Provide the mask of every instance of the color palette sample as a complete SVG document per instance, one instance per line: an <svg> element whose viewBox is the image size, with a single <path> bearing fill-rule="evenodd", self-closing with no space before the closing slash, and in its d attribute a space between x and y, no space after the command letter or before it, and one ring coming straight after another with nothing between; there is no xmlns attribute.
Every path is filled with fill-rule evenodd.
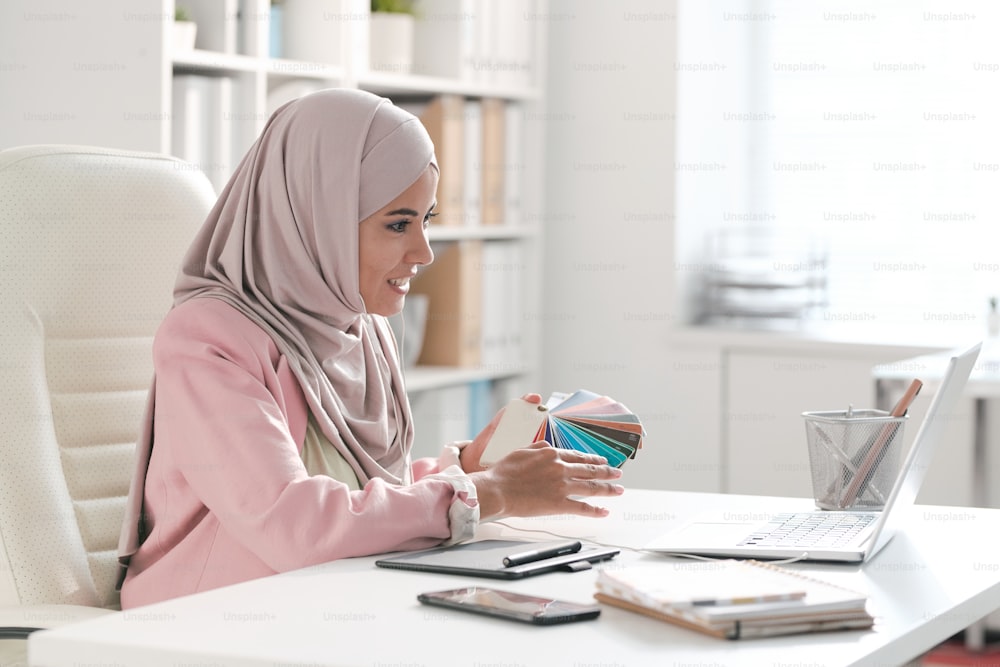
<svg viewBox="0 0 1000 667"><path fill-rule="evenodd" d="M552 394L546 403L547 413L535 440L544 440L554 447L575 450L604 456L611 466L620 467L629 459L634 458L645 433L639 418L621 403L609 397L584 390L580 390L570 394Z"/></svg>

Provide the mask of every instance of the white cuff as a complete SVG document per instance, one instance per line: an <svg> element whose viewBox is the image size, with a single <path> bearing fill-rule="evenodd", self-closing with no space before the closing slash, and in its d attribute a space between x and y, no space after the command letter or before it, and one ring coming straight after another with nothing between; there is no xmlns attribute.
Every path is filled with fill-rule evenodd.
<svg viewBox="0 0 1000 667"><path fill-rule="evenodd" d="M474 538L480 518L480 510L475 486L472 481L459 465L453 464L442 468L440 472L429 475L423 479L436 479L449 482L456 493L449 509L449 523L451 531L451 537L440 546L448 546ZM444 465L448 449L453 449L456 462L458 455L458 449L448 446L442 454L441 461Z"/></svg>
<svg viewBox="0 0 1000 667"><path fill-rule="evenodd" d="M444 446L438 460L438 470L445 470L452 466L457 466L461 469L460 455L463 448L472 443L471 439L452 442Z"/></svg>

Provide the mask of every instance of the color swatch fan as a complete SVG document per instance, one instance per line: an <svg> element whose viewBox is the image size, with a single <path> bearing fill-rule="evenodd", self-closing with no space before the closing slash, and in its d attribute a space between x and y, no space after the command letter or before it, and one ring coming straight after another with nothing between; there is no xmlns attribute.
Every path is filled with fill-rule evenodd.
<svg viewBox="0 0 1000 667"><path fill-rule="evenodd" d="M544 440L554 447L575 450L603 456L611 466L620 467L630 458L634 458L645 433L639 418L621 403L609 397L580 389L572 394L554 393L543 406L516 398L506 406L500 422L482 458L482 463L492 463L516 449L525 447L536 441Z"/></svg>

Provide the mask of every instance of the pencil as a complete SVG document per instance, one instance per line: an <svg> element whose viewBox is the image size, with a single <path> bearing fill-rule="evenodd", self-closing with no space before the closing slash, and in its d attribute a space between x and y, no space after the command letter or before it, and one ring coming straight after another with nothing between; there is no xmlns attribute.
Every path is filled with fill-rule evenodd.
<svg viewBox="0 0 1000 667"><path fill-rule="evenodd" d="M898 422L893 422L885 425L874 441L868 446L865 457L844 493L839 504L842 509L851 506L856 499L874 468L884 454L883 450L892 439L898 428ZM899 418L904 416L912 402L924 384L918 379L914 379L894 407L890 414L891 418Z"/></svg>

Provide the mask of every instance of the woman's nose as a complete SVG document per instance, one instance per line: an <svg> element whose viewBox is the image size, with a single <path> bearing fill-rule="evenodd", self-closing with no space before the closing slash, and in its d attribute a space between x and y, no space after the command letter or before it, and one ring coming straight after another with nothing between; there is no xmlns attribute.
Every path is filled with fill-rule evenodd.
<svg viewBox="0 0 1000 667"><path fill-rule="evenodd" d="M416 241L411 249L409 259L411 263L421 265L427 265L433 262L434 256L426 230L416 236Z"/></svg>

